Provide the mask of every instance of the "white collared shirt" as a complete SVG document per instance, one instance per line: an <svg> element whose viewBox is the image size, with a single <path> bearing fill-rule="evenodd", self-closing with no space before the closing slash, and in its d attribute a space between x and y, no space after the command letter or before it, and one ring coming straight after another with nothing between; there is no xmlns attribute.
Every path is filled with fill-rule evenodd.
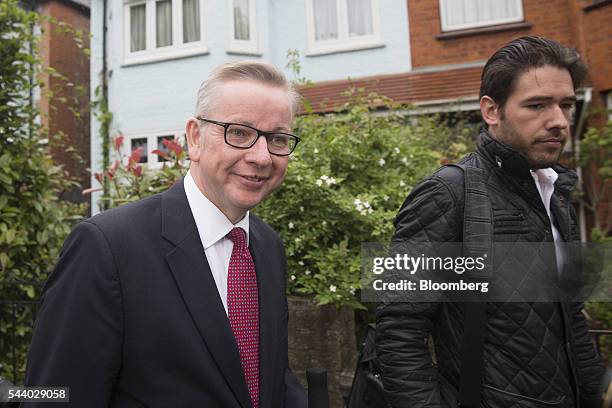
<svg viewBox="0 0 612 408"><path fill-rule="evenodd" d="M235 227L243 228L246 233L247 246L249 242L249 211L237 224L232 224L230 220L200 191L189 171L184 179L184 187L188 202L195 221L200 238L220 297L227 315L227 282L229 263L233 246L233 242L225 236Z"/></svg>
<svg viewBox="0 0 612 408"><path fill-rule="evenodd" d="M551 168L543 168L545 169L531 170L531 174L534 180L550 221L555 247L557 267L558 272L560 273L565 262L564 250L563 249L564 244L560 233L554 223L554 217L550 210L550 203L554 190L554 184L558 178L558 174Z"/></svg>

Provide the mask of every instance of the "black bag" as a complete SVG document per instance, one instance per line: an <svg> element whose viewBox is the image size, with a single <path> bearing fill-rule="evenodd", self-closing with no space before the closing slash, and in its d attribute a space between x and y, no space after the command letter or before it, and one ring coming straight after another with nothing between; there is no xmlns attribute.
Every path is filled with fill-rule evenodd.
<svg viewBox="0 0 612 408"><path fill-rule="evenodd" d="M359 357L353 380L353 382L349 396L347 408L386 408L388 405L383 394L383 387L379 372L375 350L375 325L371 323L368 327Z"/></svg>
<svg viewBox="0 0 612 408"><path fill-rule="evenodd" d="M463 241L465 253L492 253L492 211L482 170L464 165L448 165L457 168L464 173L464 185L465 193L464 202ZM471 302L466 305L468 315L473 318L466 320L466 328L463 342L461 371L470 375L462 374L457 397L457 407L472 408L480 406L482 373L482 358L486 319L486 303ZM356 369L348 401L347 408L387 408L388 404L384 396L384 390L377 361L375 350L375 324L369 324Z"/></svg>

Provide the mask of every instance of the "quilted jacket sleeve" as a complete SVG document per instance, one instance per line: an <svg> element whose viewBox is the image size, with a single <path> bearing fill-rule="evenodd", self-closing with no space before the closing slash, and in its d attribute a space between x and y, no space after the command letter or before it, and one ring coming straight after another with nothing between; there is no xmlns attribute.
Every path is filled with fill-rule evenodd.
<svg viewBox="0 0 612 408"><path fill-rule="evenodd" d="M380 305L377 310L376 352L379 359L386 398L392 407L440 407L437 371L433 364L428 345L428 339L433 327L434 316L438 307L437 303L416 303L385 303ZM415 187L404 203L395 221L396 229L392 244L419 244L425 242L444 242L457 240L461 230L459 223L458 209L455 188L451 188L447 182L437 177L432 177Z"/></svg>
<svg viewBox="0 0 612 408"><path fill-rule="evenodd" d="M582 312L583 303L576 303L572 305L572 313L575 353L576 353L575 360L577 365L578 377L581 399L581 406L585 408L598 408L602 406L602 383L604 376L604 368L596 351L592 340L588 332L587 324L584 316Z"/></svg>

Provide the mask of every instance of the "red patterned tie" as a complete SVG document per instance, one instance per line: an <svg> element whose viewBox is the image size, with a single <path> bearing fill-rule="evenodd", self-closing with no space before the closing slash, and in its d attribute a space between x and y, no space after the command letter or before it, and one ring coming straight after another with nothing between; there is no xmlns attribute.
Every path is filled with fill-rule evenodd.
<svg viewBox="0 0 612 408"><path fill-rule="evenodd" d="M233 228L227 236L234 243L228 269L228 287L227 300L230 325L237 343L244 376L251 398L253 408L259 408L259 323L258 290L254 263L246 243L246 232L240 228Z"/></svg>

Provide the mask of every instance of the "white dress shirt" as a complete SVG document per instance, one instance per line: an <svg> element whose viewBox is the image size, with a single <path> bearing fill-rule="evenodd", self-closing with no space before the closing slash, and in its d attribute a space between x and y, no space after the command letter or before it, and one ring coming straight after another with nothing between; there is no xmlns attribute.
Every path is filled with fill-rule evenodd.
<svg viewBox="0 0 612 408"><path fill-rule="evenodd" d="M227 315L227 282L229 263L233 246L233 242L225 236L235 227L243 228L246 233L247 246L249 242L249 212L235 225L200 191L189 171L184 179L184 187L188 202L195 221L200 238L220 297Z"/></svg>
<svg viewBox="0 0 612 408"><path fill-rule="evenodd" d="M554 190L554 184L558 178L558 174L551 168L543 168L545 169L531 170L531 174L534 180L550 221L555 247L557 267L558 272L560 273L565 262L564 249L564 242L560 233L554 223L554 216L550 210L550 203Z"/></svg>

